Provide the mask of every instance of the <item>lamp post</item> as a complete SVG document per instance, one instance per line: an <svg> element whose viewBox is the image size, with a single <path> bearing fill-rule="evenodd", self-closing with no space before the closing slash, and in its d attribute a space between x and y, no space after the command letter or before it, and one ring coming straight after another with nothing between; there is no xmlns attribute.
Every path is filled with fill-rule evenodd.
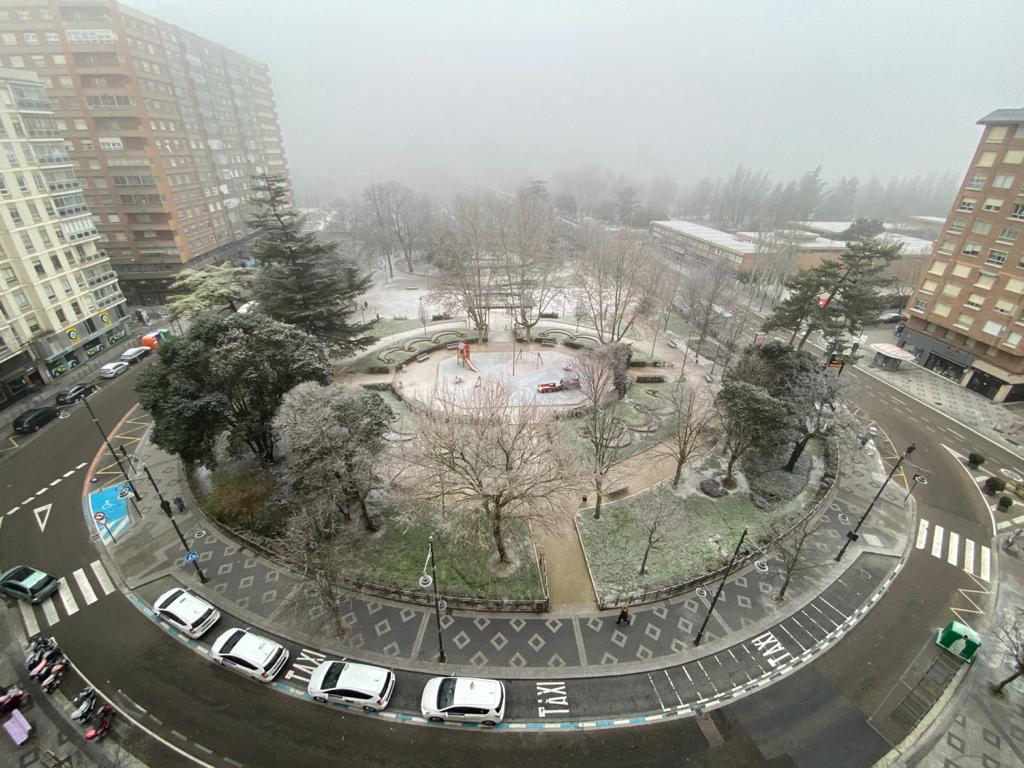
<svg viewBox="0 0 1024 768"><path fill-rule="evenodd" d="M425 589L433 586L436 624L439 654L438 659L439 663L446 663L446 656L444 648L441 621L441 612L446 606L443 601L439 598L436 575L436 567L433 543L433 534L428 537L428 552L421 577L418 581L420 587ZM431 574L426 573L428 564L431 570Z"/></svg>
<svg viewBox="0 0 1024 768"><path fill-rule="evenodd" d="M919 473L915 473L912 478L913 482L904 498L904 502L906 502L912 494L917 484L927 485L927 477L924 475Z"/></svg>
<svg viewBox="0 0 1024 768"><path fill-rule="evenodd" d="M895 473L900 467L903 462L910 457L912 453L916 450L916 446L912 443L906 449L897 461L876 494L859 520L855 528L847 533L847 539L843 546L834 559L836 562L840 562L846 550L850 544L858 539L858 532L868 515Z"/></svg>
<svg viewBox="0 0 1024 768"><path fill-rule="evenodd" d="M111 444L104 429L100 425L97 418L88 401L88 396L84 396L82 400L86 407L94 424L101 435L110 453L125 479L127 486L131 491L136 501L141 501L141 497L130 478L115 450Z"/></svg>
<svg viewBox="0 0 1024 768"><path fill-rule="evenodd" d="M156 482L147 465L143 464L142 468L158 496L161 509L169 519L187 555L191 552L190 548L175 519L174 520L170 502L163 497ZM194 559L189 562L191 562L201 582L205 584L208 580L205 574L199 565L198 560ZM180 497L176 497L175 500L179 513L184 512L185 508L184 502Z"/></svg>
<svg viewBox="0 0 1024 768"><path fill-rule="evenodd" d="M705 631L708 622L713 612L722 590L741 548L747 534L747 530L745 527L732 557L727 567L706 615L698 632L694 640L694 646L699 646Z"/></svg>

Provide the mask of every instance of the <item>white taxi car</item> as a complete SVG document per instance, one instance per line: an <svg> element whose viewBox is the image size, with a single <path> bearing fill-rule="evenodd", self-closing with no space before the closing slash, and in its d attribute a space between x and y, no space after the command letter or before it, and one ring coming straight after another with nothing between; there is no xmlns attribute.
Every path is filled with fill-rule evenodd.
<svg viewBox="0 0 1024 768"><path fill-rule="evenodd" d="M207 632L221 617L220 612L207 602L186 589L176 588L161 595L154 603L154 609L158 618L181 631L192 639L197 639Z"/></svg>
<svg viewBox="0 0 1024 768"><path fill-rule="evenodd" d="M394 689L396 679L392 670L376 666L339 660L326 660L317 666L313 672L307 687L309 694L318 701L360 706L367 711L381 711L387 707Z"/></svg>
<svg viewBox="0 0 1024 768"><path fill-rule="evenodd" d="M210 650L210 655L220 664L237 672L260 682L269 683L279 674L289 658L289 653L283 646L276 642L255 634L248 630L236 628L225 632L216 640Z"/></svg>
<svg viewBox="0 0 1024 768"><path fill-rule="evenodd" d="M421 699L421 711L424 717L433 722L452 721L479 722L492 727L503 720L505 709L505 688L502 682L496 680L462 677L437 677L429 680L424 688Z"/></svg>

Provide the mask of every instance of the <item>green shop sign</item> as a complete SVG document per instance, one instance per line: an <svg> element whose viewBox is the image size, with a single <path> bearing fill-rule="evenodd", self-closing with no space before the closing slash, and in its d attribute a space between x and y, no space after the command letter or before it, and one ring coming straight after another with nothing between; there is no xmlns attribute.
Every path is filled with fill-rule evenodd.
<svg viewBox="0 0 1024 768"><path fill-rule="evenodd" d="M65 362L61 361L59 361L48 364L48 369L51 376L55 378L62 376L67 373L69 369Z"/></svg>
<svg viewBox="0 0 1024 768"><path fill-rule="evenodd" d="M100 352L105 348L101 341L97 339L83 346L84 351L88 357L92 357Z"/></svg>
<svg viewBox="0 0 1024 768"><path fill-rule="evenodd" d="M116 329L108 332L106 335L108 342L112 344L126 337L127 335L127 329L123 327Z"/></svg>

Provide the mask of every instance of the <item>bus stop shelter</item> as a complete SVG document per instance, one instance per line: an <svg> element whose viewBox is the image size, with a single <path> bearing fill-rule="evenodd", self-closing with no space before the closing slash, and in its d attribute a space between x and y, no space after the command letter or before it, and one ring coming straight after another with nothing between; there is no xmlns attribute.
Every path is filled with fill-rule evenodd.
<svg viewBox="0 0 1024 768"><path fill-rule="evenodd" d="M870 345L875 354L872 360L872 365L887 370L897 370L903 361L913 361L916 357L911 353L902 348L892 344L886 343L878 343Z"/></svg>

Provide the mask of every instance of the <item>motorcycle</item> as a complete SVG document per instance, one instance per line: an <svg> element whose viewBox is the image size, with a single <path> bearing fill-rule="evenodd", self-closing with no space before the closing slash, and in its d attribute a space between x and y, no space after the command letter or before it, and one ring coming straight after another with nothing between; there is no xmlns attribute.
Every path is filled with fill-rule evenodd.
<svg viewBox="0 0 1024 768"><path fill-rule="evenodd" d="M58 660L63 659L63 654L58 647L54 646L43 654L39 662L29 673L29 677L33 679L41 679L47 676L50 669Z"/></svg>
<svg viewBox="0 0 1024 768"><path fill-rule="evenodd" d="M28 703L29 695L24 691L12 686L0 697L0 714L6 714Z"/></svg>
<svg viewBox="0 0 1024 768"><path fill-rule="evenodd" d="M25 661L26 667L31 670L38 664L45 652L55 647L56 643L53 639L38 634L30 643L26 653Z"/></svg>
<svg viewBox="0 0 1024 768"><path fill-rule="evenodd" d="M94 710L96 701L96 695L92 687L86 686L75 698L71 704L74 708L71 716L73 720L85 722L90 718Z"/></svg>
<svg viewBox="0 0 1024 768"><path fill-rule="evenodd" d="M49 671L49 673L41 682L41 686L47 694L51 694L59 687L65 672L67 665L66 659L63 657L53 665Z"/></svg>
<svg viewBox="0 0 1024 768"><path fill-rule="evenodd" d="M99 721L95 727L87 729L85 733L86 740L91 741L101 740L111 729L113 720L117 713L110 704L104 704L98 714Z"/></svg>

